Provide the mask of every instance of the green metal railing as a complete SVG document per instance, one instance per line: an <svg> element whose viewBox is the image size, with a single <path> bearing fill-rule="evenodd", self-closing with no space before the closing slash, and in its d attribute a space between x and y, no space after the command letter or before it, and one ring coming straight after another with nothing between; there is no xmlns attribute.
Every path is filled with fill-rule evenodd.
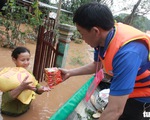
<svg viewBox="0 0 150 120"><path fill-rule="evenodd" d="M77 92L65 103L48 119L51 120L66 120L68 117L74 110L77 106L85 97L87 91L91 83L94 79L94 76L90 78Z"/></svg>

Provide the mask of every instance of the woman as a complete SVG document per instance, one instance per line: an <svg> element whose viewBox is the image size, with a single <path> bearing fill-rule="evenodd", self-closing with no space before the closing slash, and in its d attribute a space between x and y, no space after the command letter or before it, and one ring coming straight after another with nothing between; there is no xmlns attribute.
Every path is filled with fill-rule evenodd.
<svg viewBox="0 0 150 120"><path fill-rule="evenodd" d="M23 103L19 100L16 98L25 90L30 90L34 91L33 94L34 95L36 94L34 93L41 94L44 92L50 91L50 89L51 88L42 86L36 81L33 82L36 83L36 87L30 85L33 83L28 81L27 82L28 76L24 78L24 79L19 86L12 90L11 91L3 92L2 96L1 113L6 115L13 116L18 116L28 111L30 106L31 101L29 104L25 104ZM12 59L16 66L17 67L21 67L27 69L30 63L30 52L27 48L23 47L18 47L14 49L11 56L12 56Z"/></svg>

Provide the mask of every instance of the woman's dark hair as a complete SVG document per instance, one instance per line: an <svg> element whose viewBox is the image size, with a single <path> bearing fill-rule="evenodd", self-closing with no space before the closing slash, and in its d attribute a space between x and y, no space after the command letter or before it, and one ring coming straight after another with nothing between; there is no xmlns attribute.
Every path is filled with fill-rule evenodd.
<svg viewBox="0 0 150 120"><path fill-rule="evenodd" d="M110 30L113 26L114 28L114 19L112 13L109 8L105 5L103 5L97 2L91 2L93 3L88 3L80 6L76 11L73 18L73 22L86 29L89 30L93 27L96 26L94 27L99 27L105 30Z"/></svg>
<svg viewBox="0 0 150 120"><path fill-rule="evenodd" d="M16 47L12 52L11 56L16 59L18 58L19 54L27 52L30 54L30 50L24 47Z"/></svg>

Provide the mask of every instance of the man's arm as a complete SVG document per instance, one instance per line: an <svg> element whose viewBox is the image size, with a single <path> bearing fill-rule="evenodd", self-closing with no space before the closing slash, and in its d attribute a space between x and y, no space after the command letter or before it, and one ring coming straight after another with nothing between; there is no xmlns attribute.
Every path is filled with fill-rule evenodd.
<svg viewBox="0 0 150 120"><path fill-rule="evenodd" d="M96 72L96 66L98 65L99 67L100 62L93 62L91 63L86 65L78 68L72 69L70 71L71 76L81 75L92 74Z"/></svg>
<svg viewBox="0 0 150 120"><path fill-rule="evenodd" d="M66 69L58 68L60 69L62 74L63 80L65 80L72 76L84 75L91 74L95 73L96 72L96 68L98 64L98 69L101 63L99 62L93 62L91 63L86 65L78 68L68 70Z"/></svg>
<svg viewBox="0 0 150 120"><path fill-rule="evenodd" d="M118 120L118 119L122 113L124 109L126 102L128 98L128 95L120 96L111 96L110 94L109 99L109 101L107 106L103 113L101 115L99 119L100 120Z"/></svg>

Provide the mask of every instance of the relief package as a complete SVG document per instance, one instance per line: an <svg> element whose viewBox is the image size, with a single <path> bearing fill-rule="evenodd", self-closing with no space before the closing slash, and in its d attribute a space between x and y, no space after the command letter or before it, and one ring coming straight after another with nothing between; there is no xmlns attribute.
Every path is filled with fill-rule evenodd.
<svg viewBox="0 0 150 120"><path fill-rule="evenodd" d="M104 89L100 91L98 95L97 95L95 100L96 100L95 104L96 103L95 107L102 112L104 110L108 103L108 100L110 89Z"/></svg>
<svg viewBox="0 0 150 120"><path fill-rule="evenodd" d="M53 86L57 86L56 85L62 82L61 72L58 68L54 67L55 68L45 68L45 79L47 83L50 88L53 88Z"/></svg>

